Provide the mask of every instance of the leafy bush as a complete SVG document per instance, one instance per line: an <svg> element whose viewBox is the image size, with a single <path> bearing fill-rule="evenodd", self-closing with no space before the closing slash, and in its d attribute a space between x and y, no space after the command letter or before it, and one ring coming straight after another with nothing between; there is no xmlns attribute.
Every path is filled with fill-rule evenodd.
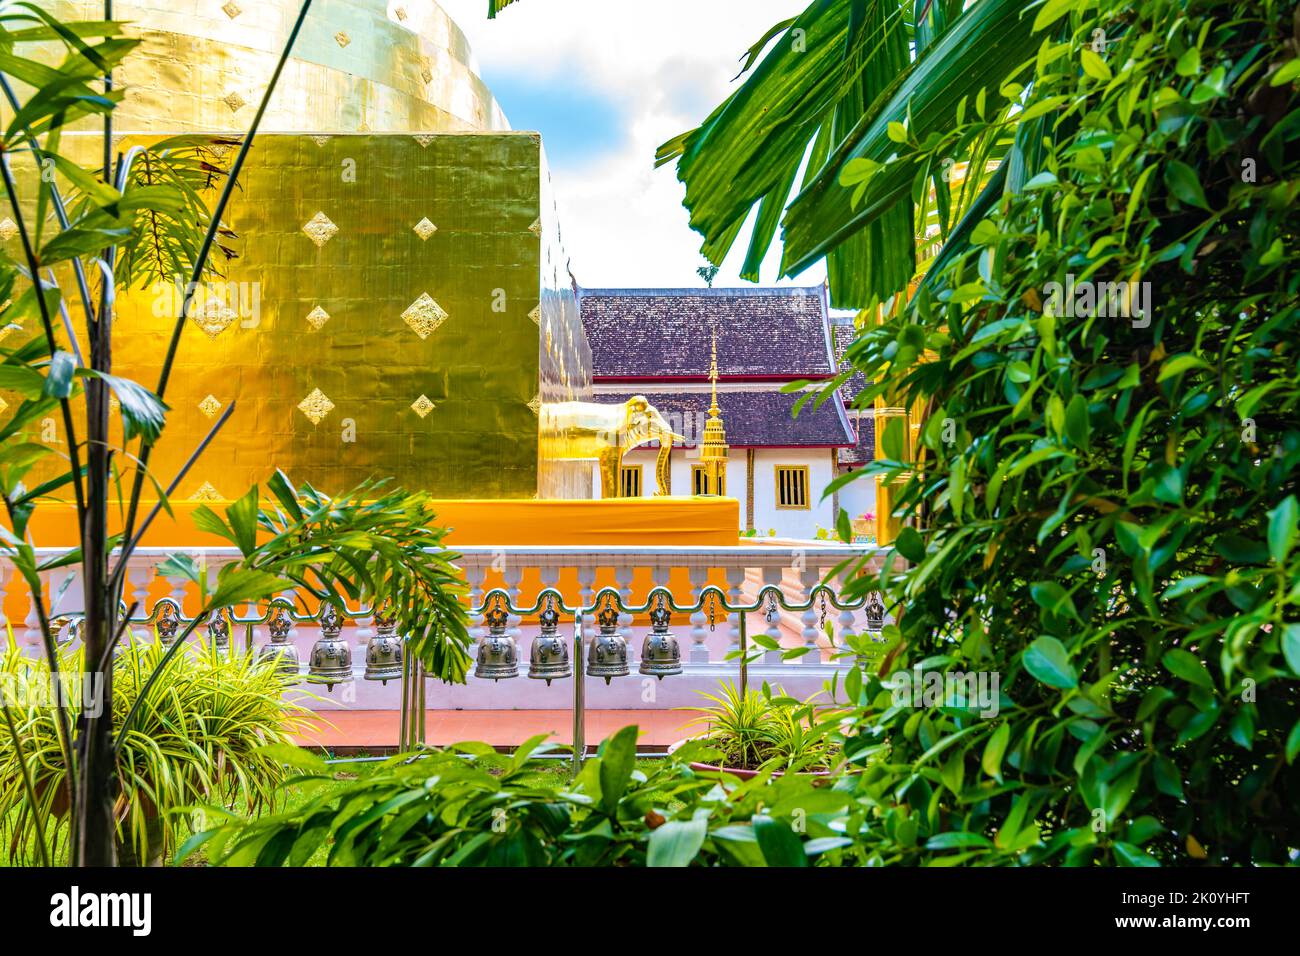
<svg viewBox="0 0 1300 956"><path fill-rule="evenodd" d="M299 866L328 845L328 865L501 866L686 866L802 866L842 862L852 842L839 831L850 814L851 795L806 777L763 775L729 789L669 758L648 774L636 769L636 726L624 728L605 741L570 786L557 792L534 782L545 750L540 736L523 743L500 774L490 773L482 764L496 753L484 744L466 744L418 758L399 757L341 789L322 762L302 752L294 761L307 773L290 785L307 798L290 811L247 822L238 818L191 839L182 852L182 858L201 847L217 865ZM717 752L691 742L681 752L682 760L717 758Z"/></svg>
<svg viewBox="0 0 1300 956"><path fill-rule="evenodd" d="M191 645L175 657L161 679L150 688L117 754L118 797L115 807L121 858L153 862L175 850L179 836L189 831L189 807L215 802L254 815L275 806L277 789L292 773L267 746L290 744L292 732L308 711L283 697L287 679L271 665L239 652L225 657L210 647ZM67 777L53 712L48 662L24 656L12 640L0 661L0 692L22 748L23 765L8 729L0 733L0 838L5 837L11 863L40 855L36 842L42 840L52 861L66 851ZM114 662L114 711L119 722L138 699L141 688L167 649L159 643L125 645ZM81 702L84 667L79 651L59 653L66 695ZM35 807L27 796L28 781L36 797Z"/></svg>
<svg viewBox="0 0 1300 956"><path fill-rule="evenodd" d="M1004 94L1024 99L1010 152L907 306L862 336L848 354L874 385L858 401L897 390L926 417L915 447L896 418L882 433L888 459L873 472L904 481L897 512L916 523L897 539L897 552L913 566L882 573L899 616L900 652L852 689L860 704L858 746L889 740L893 753L863 776L863 796L882 818L900 815L877 849L880 861L1155 865L1195 862L1262 864L1294 861L1300 836L1300 550L1297 546L1297 468L1300 464L1297 285L1300 33L1292 4L1255 0L1052 0L1037 8L1036 60L1008 71ZM1001 713L986 721L957 699L927 710L894 702L898 670L918 663L944 673L989 671L1001 675ZM912 164L955 154L984 135L984 104L967 103L947 137L919 142L900 130L897 162ZM1098 299L1052 294L1070 278ZM1124 310L1147 299L1144 315Z"/></svg>

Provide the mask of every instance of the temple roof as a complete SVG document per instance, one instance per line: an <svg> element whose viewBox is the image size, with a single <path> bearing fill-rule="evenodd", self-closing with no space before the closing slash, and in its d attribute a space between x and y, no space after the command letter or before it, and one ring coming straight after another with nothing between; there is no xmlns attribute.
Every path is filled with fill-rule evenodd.
<svg viewBox="0 0 1300 956"><path fill-rule="evenodd" d="M852 316L840 315L830 317L837 370L847 367L844 357L846 351L857 335ZM846 406L850 408L857 394L866 387L867 381L862 373L856 371L840 386L840 394Z"/></svg>
<svg viewBox="0 0 1300 956"><path fill-rule="evenodd" d="M855 441L853 431L840 402L833 399L814 409L814 399L808 400L800 410L798 418L792 418L792 407L801 395L768 389L719 391L718 400L728 445L734 447L842 447L851 449ZM701 438L710 403L710 394L707 390L677 391L658 391L648 388L634 392L596 393L594 400L603 404L621 404L634 394L644 395L657 410L661 412L674 430L686 438L685 447L694 447Z"/></svg>
<svg viewBox="0 0 1300 956"><path fill-rule="evenodd" d="M868 413L860 416L856 419L856 425L858 436L857 442L854 446L840 449L838 455L839 464L844 467L853 469L869 463L875 459L875 421L874 414Z"/></svg>
<svg viewBox="0 0 1300 956"><path fill-rule="evenodd" d="M824 286L808 287L700 289L579 289L580 312L593 357L593 380L599 382L670 380L705 381L708 375L710 334L717 332L719 376L722 381L743 379L772 381L830 377L834 372Z"/></svg>

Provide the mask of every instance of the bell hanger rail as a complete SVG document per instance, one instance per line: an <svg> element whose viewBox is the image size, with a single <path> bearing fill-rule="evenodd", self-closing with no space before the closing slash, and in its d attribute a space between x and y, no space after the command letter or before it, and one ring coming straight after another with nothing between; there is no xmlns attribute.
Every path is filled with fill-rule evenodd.
<svg viewBox="0 0 1300 956"><path fill-rule="evenodd" d="M481 603L470 611L471 619L488 623L488 633L479 639L474 677L496 680L518 677L518 650L509 627L511 616L542 615L542 632L535 640L529 677L573 680L572 711L573 730L572 773L577 776L585 756L586 677L603 677L608 684L612 677L630 676L626 639L617 633L622 615L650 614L653 628L643 649L641 674L660 677L681 673L680 648L668 630L671 614L694 614L708 610L710 630L717 611L738 614L739 645L738 666L742 694L746 692L748 667L747 614L759 612L772 622L780 611L820 611L823 625L829 607L841 612L873 608L883 612L875 591L856 601L842 600L832 587L820 583L808 589L806 601L794 600L777 585L761 586L753 603L733 602L717 585L704 585L691 603L678 602L670 588L658 584L647 593L644 603L632 603L615 587L602 587L585 604L568 605L556 588L543 588L531 606L515 602L507 589L493 588L484 593ZM415 658L403 675L402 749L415 751L424 745L425 705L423 671ZM548 641L547 654L553 649L560 610L573 617L572 656L557 665L543 662L554 670L533 673L539 666L539 644ZM587 642L584 625L594 617L601 630ZM646 653L653 652L658 659L647 669Z"/></svg>

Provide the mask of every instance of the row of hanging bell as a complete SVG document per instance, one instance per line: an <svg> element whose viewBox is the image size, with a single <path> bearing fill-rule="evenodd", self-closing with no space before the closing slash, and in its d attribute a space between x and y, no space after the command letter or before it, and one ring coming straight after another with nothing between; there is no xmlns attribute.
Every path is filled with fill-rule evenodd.
<svg viewBox="0 0 1300 956"><path fill-rule="evenodd" d="M336 607L328 605L320 618L321 636L311 650L307 678L309 682L325 684L328 691L335 685L353 681L351 648L342 636L342 618ZM367 641L364 678L383 682L402 678L403 642L396 632L397 625L396 616L390 611L380 610L375 615L376 634ZM297 648L287 639L292 624L287 608L278 607L276 613L267 624L272 639L258 651L258 660L276 660L278 668L287 676L297 676L299 671L299 656ZM220 649L229 645L229 626L222 615L211 629L215 645Z"/></svg>
<svg viewBox="0 0 1300 956"><path fill-rule="evenodd" d="M516 641L507 631L509 617L507 611L497 603L484 615L490 630L479 640L476 656L475 677L496 680L518 677L518 653ZM598 615L599 632L589 645L586 672L588 676L602 677L607 684L615 677L629 676L630 670L626 638L618 633L618 612L611 602ZM541 633L533 640L528 678L546 680L548 687L552 680L567 678L572 675L567 642L558 634L559 616L550 600L540 616ZM658 607L651 611L652 632L644 638L639 673L660 678L682 673L680 646L675 636L668 631L670 613L661 597Z"/></svg>

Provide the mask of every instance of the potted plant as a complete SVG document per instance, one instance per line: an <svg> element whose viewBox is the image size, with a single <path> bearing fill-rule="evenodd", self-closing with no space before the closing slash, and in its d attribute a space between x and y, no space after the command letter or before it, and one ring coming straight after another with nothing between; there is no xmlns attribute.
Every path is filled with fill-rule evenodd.
<svg viewBox="0 0 1300 956"><path fill-rule="evenodd" d="M692 709L700 713L688 726L700 726L703 732L690 739L702 741L722 754L717 765L694 760L689 764L696 772L727 773L746 780L769 771L776 777L786 773L828 775L839 760L839 710L817 702L819 694L803 701L785 695L782 688L740 691L734 684L723 683L717 695L700 692L712 705ZM669 749L673 753L687 741L680 741Z"/></svg>

